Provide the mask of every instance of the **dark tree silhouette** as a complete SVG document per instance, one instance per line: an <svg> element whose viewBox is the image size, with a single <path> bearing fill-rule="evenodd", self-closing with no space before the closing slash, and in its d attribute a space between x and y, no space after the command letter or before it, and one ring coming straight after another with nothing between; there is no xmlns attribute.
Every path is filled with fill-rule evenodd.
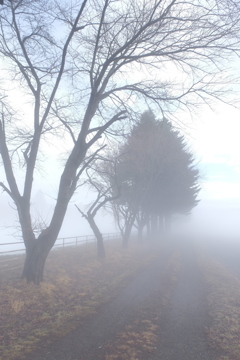
<svg viewBox="0 0 240 360"><path fill-rule="evenodd" d="M123 206L126 213L130 213L134 219L138 219L138 227L140 232L148 219L152 219L152 226L156 231L163 220L167 221L174 213L189 213L193 207L197 205L198 201L196 198L200 189L197 182L199 175L198 171L194 166L194 159L192 154L188 150L183 138L173 127L170 122L165 119L161 121L157 121L154 115L150 110L143 114L139 123L135 125L129 137L121 150L123 154L120 158L117 171L118 181L122 189L122 196L115 204L118 214L121 214Z"/></svg>

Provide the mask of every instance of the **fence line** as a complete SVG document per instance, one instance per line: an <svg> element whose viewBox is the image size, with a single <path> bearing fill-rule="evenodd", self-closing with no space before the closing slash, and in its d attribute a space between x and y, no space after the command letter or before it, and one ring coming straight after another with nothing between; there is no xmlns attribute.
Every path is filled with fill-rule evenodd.
<svg viewBox="0 0 240 360"><path fill-rule="evenodd" d="M21 249L8 250L0 252L0 272L2 280L6 277L6 270L19 270L23 265L23 258L19 257L16 253L21 251L23 254L25 251L25 247ZM63 248L68 247L78 246L84 244L92 243L96 241L95 235L82 235L80 236L66 237L58 238L54 244L53 249L59 247ZM120 233L108 233L102 234L104 240L112 240L120 238ZM17 242L7 243L0 243L0 246L15 245L20 244L25 245L21 240Z"/></svg>
<svg viewBox="0 0 240 360"><path fill-rule="evenodd" d="M73 246L73 245L77 246L84 243L87 244L87 243L96 241L96 239L94 235L82 235L78 236L66 237L58 238L56 241L53 247L54 248L61 246L64 247L69 246ZM0 243L0 246L7 246L11 245L22 244L24 248L11 250L0 251L0 255L14 253L19 252L23 252L25 251L24 242L22 241L17 241L19 242L5 243ZM102 234L105 241L106 240L112 240L116 239L120 237L120 233L105 233L107 234Z"/></svg>

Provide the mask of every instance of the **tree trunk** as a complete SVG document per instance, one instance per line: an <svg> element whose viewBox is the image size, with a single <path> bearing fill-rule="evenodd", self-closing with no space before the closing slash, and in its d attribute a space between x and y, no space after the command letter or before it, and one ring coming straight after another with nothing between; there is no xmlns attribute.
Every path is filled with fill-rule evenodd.
<svg viewBox="0 0 240 360"><path fill-rule="evenodd" d="M97 242L97 254L99 258L105 258L105 251L104 246L103 237L98 227L95 222L93 217L89 216L88 215L87 219L92 230L96 238Z"/></svg>
<svg viewBox="0 0 240 360"><path fill-rule="evenodd" d="M128 248L128 245L131 232L132 226L128 225L125 230L122 241L122 247L124 248Z"/></svg>
<svg viewBox="0 0 240 360"><path fill-rule="evenodd" d="M30 247L26 249L26 256L22 275L22 279L26 279L27 282L33 282L37 285L39 285L42 280L43 282L43 276L45 263L48 255L51 249L48 242L39 240L35 240L31 245Z"/></svg>
<svg viewBox="0 0 240 360"><path fill-rule="evenodd" d="M138 239L141 244L143 240L143 230L145 225L144 223L140 223L138 227Z"/></svg>
<svg viewBox="0 0 240 360"><path fill-rule="evenodd" d="M157 239L158 227L158 219L156 214L152 214L151 217L151 236L154 241Z"/></svg>

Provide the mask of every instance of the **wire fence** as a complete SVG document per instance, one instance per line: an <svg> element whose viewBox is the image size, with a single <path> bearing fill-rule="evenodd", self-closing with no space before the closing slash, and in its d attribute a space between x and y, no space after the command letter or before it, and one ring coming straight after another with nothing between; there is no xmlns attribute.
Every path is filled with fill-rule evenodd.
<svg viewBox="0 0 240 360"><path fill-rule="evenodd" d="M8 269L14 270L19 269L23 266L24 256L20 256L25 254L25 249L24 244L21 240L16 242L6 243L0 243L0 273ZM80 236L66 237L58 238L53 246L52 250L62 247L63 249L67 247L77 247L77 246L95 242L96 240L95 235L82 235ZM103 235L103 240L116 240L120 238L120 233L107 233Z"/></svg>

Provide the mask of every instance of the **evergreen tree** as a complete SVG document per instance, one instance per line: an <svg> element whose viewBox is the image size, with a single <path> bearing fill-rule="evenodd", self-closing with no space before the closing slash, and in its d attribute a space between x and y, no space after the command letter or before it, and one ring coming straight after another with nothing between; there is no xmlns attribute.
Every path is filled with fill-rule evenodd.
<svg viewBox="0 0 240 360"><path fill-rule="evenodd" d="M136 214L142 212L140 217L145 223L147 218L152 217L158 217L162 219L177 213L189 213L194 206L198 204L197 196L199 189L198 182L199 172L194 166L194 159L192 154L188 149L183 136L176 131L168 120L157 121L154 115L151 111L147 111L142 114L140 121L135 126L126 142L121 150L122 152L121 160L118 165L118 181L121 185L122 189L121 191L122 195L118 203L124 204Z"/></svg>

